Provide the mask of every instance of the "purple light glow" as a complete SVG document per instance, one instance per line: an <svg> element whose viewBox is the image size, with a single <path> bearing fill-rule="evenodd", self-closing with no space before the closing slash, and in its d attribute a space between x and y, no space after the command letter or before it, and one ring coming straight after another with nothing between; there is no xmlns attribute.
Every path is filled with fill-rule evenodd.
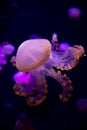
<svg viewBox="0 0 87 130"><path fill-rule="evenodd" d="M80 18L81 14L81 10L80 9L76 7L71 7L73 8L69 8L68 11L68 16L72 19L76 19Z"/></svg>
<svg viewBox="0 0 87 130"><path fill-rule="evenodd" d="M22 83L28 84L30 79L30 74L28 73L22 72L18 72L14 74L13 78L15 82L23 84Z"/></svg>
<svg viewBox="0 0 87 130"><path fill-rule="evenodd" d="M14 51L15 50L14 46L9 43L6 42L6 43L7 44L3 43L2 48L4 54L7 55L11 55Z"/></svg>
<svg viewBox="0 0 87 130"><path fill-rule="evenodd" d="M66 42L62 42L64 43L60 43L59 46L59 51L66 51L70 46L70 44Z"/></svg>
<svg viewBox="0 0 87 130"><path fill-rule="evenodd" d="M6 59L0 56L0 65L4 65L7 64L7 63Z"/></svg>
<svg viewBox="0 0 87 130"><path fill-rule="evenodd" d="M3 68L1 67L3 66L0 66L0 70L1 72Z"/></svg>

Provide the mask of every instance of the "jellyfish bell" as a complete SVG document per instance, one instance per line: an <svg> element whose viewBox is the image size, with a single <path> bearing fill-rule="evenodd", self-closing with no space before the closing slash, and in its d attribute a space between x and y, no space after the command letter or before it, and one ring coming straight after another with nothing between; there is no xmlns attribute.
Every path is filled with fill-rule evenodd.
<svg viewBox="0 0 87 130"><path fill-rule="evenodd" d="M3 43L2 48L4 54L7 55L11 55L14 51L15 49L13 45L7 42L5 43L7 44Z"/></svg>
<svg viewBox="0 0 87 130"><path fill-rule="evenodd" d="M39 67L40 67L47 62L47 61L50 57L51 48L51 44L49 40L45 39L30 39L32 40L27 40L22 43L18 48L16 55L16 66L19 71L25 72L29 72L33 70L38 68Z"/></svg>
<svg viewBox="0 0 87 130"><path fill-rule="evenodd" d="M72 7L68 9L68 16L72 19L76 19L80 18L81 14L81 10L79 8L75 7Z"/></svg>

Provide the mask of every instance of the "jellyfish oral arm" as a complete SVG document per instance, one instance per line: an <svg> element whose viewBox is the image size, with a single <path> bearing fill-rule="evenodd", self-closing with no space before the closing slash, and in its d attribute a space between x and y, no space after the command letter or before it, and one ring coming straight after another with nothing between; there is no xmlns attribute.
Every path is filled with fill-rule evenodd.
<svg viewBox="0 0 87 130"><path fill-rule="evenodd" d="M78 45L77 45L73 47L69 47L69 49L63 52L54 52L53 50L52 54L52 58L51 59L53 58L54 63L56 68L60 69L61 70L69 70L73 68L78 64L80 59L84 54L85 52L83 47Z"/></svg>

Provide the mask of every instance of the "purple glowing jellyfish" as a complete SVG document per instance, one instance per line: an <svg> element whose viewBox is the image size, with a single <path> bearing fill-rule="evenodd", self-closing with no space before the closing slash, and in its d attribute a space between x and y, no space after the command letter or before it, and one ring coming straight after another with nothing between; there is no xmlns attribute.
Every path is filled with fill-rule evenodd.
<svg viewBox="0 0 87 130"><path fill-rule="evenodd" d="M16 83L17 83L24 84L22 83L28 84L30 79L30 74L25 72L18 72L14 74L13 78Z"/></svg>
<svg viewBox="0 0 87 130"><path fill-rule="evenodd" d="M15 48L14 47L11 43L7 42L3 42L2 46L2 50L5 55L10 55L14 52Z"/></svg>
<svg viewBox="0 0 87 130"><path fill-rule="evenodd" d="M70 45L70 44L66 42L63 42L59 44L59 49L58 47L59 51L65 51L69 49Z"/></svg>
<svg viewBox="0 0 87 130"><path fill-rule="evenodd" d="M0 46L0 71L1 71L3 67L2 66L7 64L7 59L6 59L8 55L10 55L14 52L15 48L14 47L11 43L7 42L3 42Z"/></svg>
<svg viewBox="0 0 87 130"><path fill-rule="evenodd" d="M80 18L81 14L81 10L80 9L76 7L71 7L73 8L69 8L68 11L68 16L72 19L76 19Z"/></svg>

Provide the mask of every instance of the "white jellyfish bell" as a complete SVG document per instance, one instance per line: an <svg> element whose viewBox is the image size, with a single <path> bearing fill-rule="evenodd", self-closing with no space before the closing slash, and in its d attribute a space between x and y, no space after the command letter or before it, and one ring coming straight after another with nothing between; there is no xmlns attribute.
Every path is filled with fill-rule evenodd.
<svg viewBox="0 0 87 130"><path fill-rule="evenodd" d="M16 58L16 66L19 71L25 72L29 72L37 68L42 66L46 63L50 56L51 50L51 43L46 39L36 39L34 40L27 40L22 43L19 47L17 51Z"/></svg>

